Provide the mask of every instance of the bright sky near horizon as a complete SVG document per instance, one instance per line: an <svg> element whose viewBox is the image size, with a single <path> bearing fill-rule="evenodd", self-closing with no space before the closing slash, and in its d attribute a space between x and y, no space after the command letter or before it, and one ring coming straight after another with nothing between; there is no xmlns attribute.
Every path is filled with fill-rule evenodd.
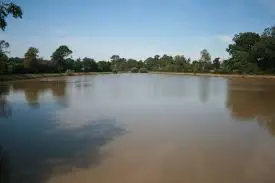
<svg viewBox="0 0 275 183"><path fill-rule="evenodd" d="M39 48L41 57L49 58L54 50L60 45L68 45L73 51L73 58L84 57L89 57L98 60L109 59L111 55L116 54L128 58L143 59L150 56L167 54L170 55L184 55L193 59L198 58L201 50L207 48L213 57L220 57L225 58L228 56L225 50L235 33L249 31L261 33L265 28L270 26L275 25L275 0L12 0L23 8L24 14L22 20L8 19L8 26L5 32L0 33L1 38L10 43L10 56L18 56L22 57L28 48L32 46Z"/></svg>

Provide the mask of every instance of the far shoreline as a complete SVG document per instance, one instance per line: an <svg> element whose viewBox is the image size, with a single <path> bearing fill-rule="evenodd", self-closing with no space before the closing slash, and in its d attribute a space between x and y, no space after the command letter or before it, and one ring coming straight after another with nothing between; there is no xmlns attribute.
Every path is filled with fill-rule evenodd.
<svg viewBox="0 0 275 183"><path fill-rule="evenodd" d="M71 74L65 73L56 73L36 74L26 74L8 75L4 75L0 76L0 82L20 81L31 80L47 78L64 77L75 76L92 75L111 74L115 74L115 73L109 72L77 72L75 73L69 73ZM153 74L172 75L177 75L196 76L216 77L231 78L238 78L257 79L275 79L275 75L265 75L235 74L227 74L207 73L197 73L177 72L148 72L148 74ZM117 73L117 74L121 74L119 73ZM123 73L125 72L120 72Z"/></svg>
<svg viewBox="0 0 275 183"><path fill-rule="evenodd" d="M216 77L233 78L241 78L258 79L275 79L275 75L261 75L243 74L227 74L209 73L196 73L178 72L150 72L148 73L155 74L161 74L178 75L195 76L201 76Z"/></svg>
<svg viewBox="0 0 275 183"><path fill-rule="evenodd" d="M29 74L24 74L8 75L4 75L0 76L0 82L20 81L30 80L37 79L49 78L62 77L76 76L89 75L95 75L106 74L110 74L113 72L76 72L74 73L53 73Z"/></svg>

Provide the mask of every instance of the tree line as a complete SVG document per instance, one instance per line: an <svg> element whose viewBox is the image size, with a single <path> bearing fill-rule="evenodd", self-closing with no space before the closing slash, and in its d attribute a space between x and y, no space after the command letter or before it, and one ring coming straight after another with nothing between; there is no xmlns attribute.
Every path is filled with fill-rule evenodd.
<svg viewBox="0 0 275 183"><path fill-rule="evenodd" d="M182 72L205 73L220 73L251 74L275 74L275 25L264 30L262 34L251 32L240 33L234 36L232 43L228 45L227 51L230 57L224 60L217 58L212 59L211 55L206 48L200 52L200 58L197 60L192 60L183 55L171 56L165 54L161 56L157 55L148 58L144 60L139 60L122 58L118 55L111 56L109 60L97 61L91 58L86 57L82 59L73 59L72 57L73 51L66 45L61 45L53 52L49 60L39 57L39 49L31 46L26 52L23 58L15 57L8 57L7 49L11 46L4 40L0 41L0 75L7 74L43 73L83 72L134 72L132 73L140 72L144 73L149 71L166 72ZM23 13L20 7L12 3L0 3L0 28L4 31L7 25L6 18L10 14L15 18L22 18Z"/></svg>

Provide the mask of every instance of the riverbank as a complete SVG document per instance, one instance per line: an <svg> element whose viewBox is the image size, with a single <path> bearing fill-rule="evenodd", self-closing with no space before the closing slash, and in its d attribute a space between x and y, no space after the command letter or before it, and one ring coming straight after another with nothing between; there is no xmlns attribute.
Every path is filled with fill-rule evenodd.
<svg viewBox="0 0 275 183"><path fill-rule="evenodd" d="M113 72L88 72L86 73L59 73L39 74L28 74L10 75L6 75L0 76L0 82L3 81L9 81L24 80L37 79L46 78L57 77L74 76L89 75L106 74L110 74ZM275 75L259 75L239 74L225 74L205 73L192 73L174 72L148 72L151 74L161 74L178 75L197 76L219 77L234 78L238 78L265 79L275 79Z"/></svg>
<svg viewBox="0 0 275 183"><path fill-rule="evenodd" d="M235 78L249 78L268 79L275 79L275 75L257 75L241 74L223 74L207 73L192 73L176 72L151 72L149 73L156 74L163 74L176 75L180 75L197 76L201 76L218 77Z"/></svg>
<svg viewBox="0 0 275 183"><path fill-rule="evenodd" d="M88 75L105 74L109 74L112 72L89 72L85 73L56 73L38 74L26 74L10 75L6 75L0 76L0 81L8 81L25 80L34 79L47 78L56 77L73 76Z"/></svg>

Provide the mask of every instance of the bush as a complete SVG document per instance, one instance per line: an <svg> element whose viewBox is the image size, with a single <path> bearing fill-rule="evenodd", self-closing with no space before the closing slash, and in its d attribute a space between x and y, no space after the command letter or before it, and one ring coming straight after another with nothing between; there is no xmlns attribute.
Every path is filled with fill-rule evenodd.
<svg viewBox="0 0 275 183"><path fill-rule="evenodd" d="M145 68L140 68L139 72L142 73L148 73L148 70Z"/></svg>
<svg viewBox="0 0 275 183"><path fill-rule="evenodd" d="M138 69L136 67L132 67L130 71L132 72L130 73L138 73Z"/></svg>
<svg viewBox="0 0 275 183"><path fill-rule="evenodd" d="M111 71L115 74L117 74L119 72L115 69L114 69Z"/></svg>
<svg viewBox="0 0 275 183"><path fill-rule="evenodd" d="M71 76L73 75L73 71L69 69L67 70L66 71L66 75Z"/></svg>

